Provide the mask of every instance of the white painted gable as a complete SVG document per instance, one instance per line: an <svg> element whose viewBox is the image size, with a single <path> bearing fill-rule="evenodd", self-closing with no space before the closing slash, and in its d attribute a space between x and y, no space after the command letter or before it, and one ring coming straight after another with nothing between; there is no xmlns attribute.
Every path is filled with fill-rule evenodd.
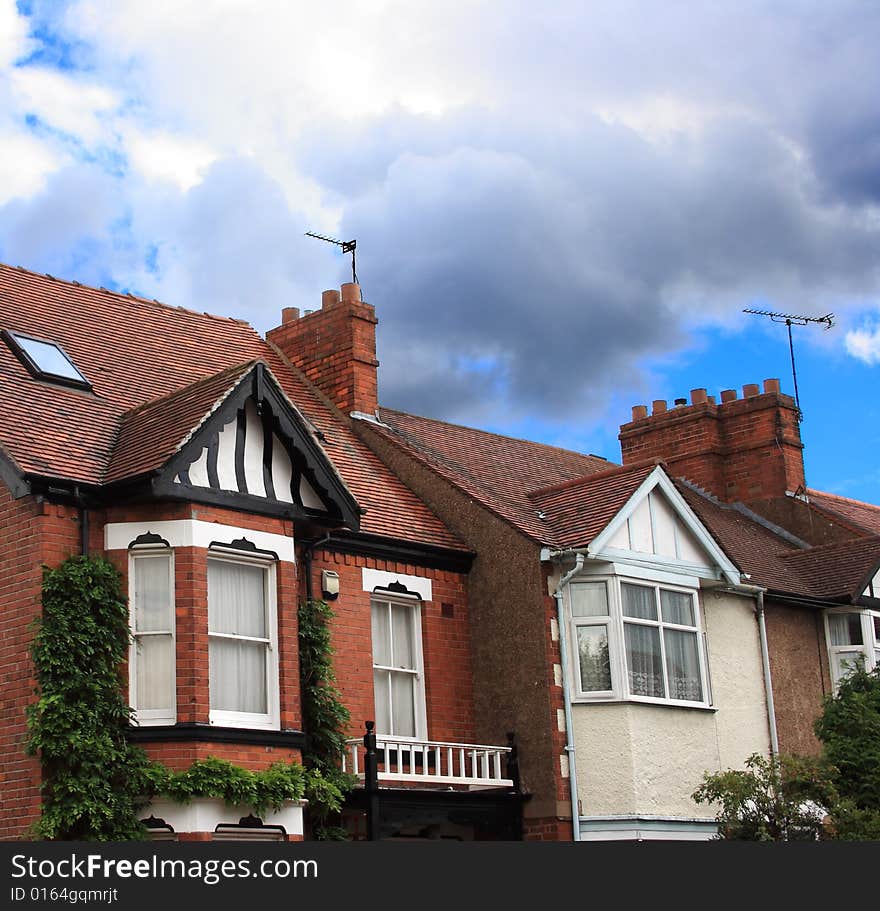
<svg viewBox="0 0 880 911"><path fill-rule="evenodd" d="M691 563L711 565L714 561L688 527L677 514L675 509L663 492L655 488L645 496L609 541L609 546L622 550L667 557Z"/></svg>
<svg viewBox="0 0 880 911"><path fill-rule="evenodd" d="M237 415L218 429L186 471L175 476L174 483L235 493L245 493L264 498L270 496L264 476L265 449L271 445L271 454L269 460L273 499L288 503L295 503L293 486L296 482L293 463L286 445L275 433L267 440L256 403L252 397L244 402L243 414ZM326 511L327 507L306 478L302 475L298 481L299 500L307 508Z"/></svg>
<svg viewBox="0 0 880 911"><path fill-rule="evenodd" d="M880 569L871 580L863 593L863 596L876 598L880 598Z"/></svg>
<svg viewBox="0 0 880 911"><path fill-rule="evenodd" d="M717 544L681 496L660 466L649 476L602 533L598 535L588 549L593 557L619 561L649 562L689 570L705 576L723 574L732 582L739 581L739 572Z"/></svg>

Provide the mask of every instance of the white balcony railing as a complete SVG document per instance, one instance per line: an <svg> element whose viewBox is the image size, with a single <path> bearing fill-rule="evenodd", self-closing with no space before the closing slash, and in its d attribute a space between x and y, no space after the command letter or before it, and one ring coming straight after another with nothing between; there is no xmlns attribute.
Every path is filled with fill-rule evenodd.
<svg viewBox="0 0 880 911"><path fill-rule="evenodd" d="M399 741L377 738L378 783L397 782L416 783L428 786L464 785L476 788L511 788L514 780L506 777L505 758L511 751L511 747L428 741ZM343 769L364 780L364 748L362 738L346 740L346 750L343 756Z"/></svg>

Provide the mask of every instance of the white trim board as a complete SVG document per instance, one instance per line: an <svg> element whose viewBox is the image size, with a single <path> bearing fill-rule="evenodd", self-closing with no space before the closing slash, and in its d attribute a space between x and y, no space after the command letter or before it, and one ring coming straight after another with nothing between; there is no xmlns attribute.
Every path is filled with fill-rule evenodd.
<svg viewBox="0 0 880 911"><path fill-rule="evenodd" d="M109 523L105 526L105 550L125 550L139 535L154 534L166 540L171 548L190 547L207 549L212 542L228 544L235 540L244 539L254 544L257 549L276 553L280 561L295 563L294 539L285 535L198 520L187 519L144 522Z"/></svg>
<svg viewBox="0 0 880 911"><path fill-rule="evenodd" d="M405 586L409 591L416 592L423 601L432 601L432 582L429 578L365 568L362 568L362 586L364 591L372 592L377 588L387 589L391 584L396 582Z"/></svg>

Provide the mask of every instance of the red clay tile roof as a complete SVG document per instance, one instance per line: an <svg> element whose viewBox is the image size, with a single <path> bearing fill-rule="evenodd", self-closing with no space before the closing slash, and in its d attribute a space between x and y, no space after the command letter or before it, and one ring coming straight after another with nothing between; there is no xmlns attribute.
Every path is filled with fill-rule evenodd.
<svg viewBox="0 0 880 911"><path fill-rule="evenodd" d="M172 307L150 300L93 288L0 264L0 327L59 342L93 386L92 393L35 380L4 343L0 345L0 444L23 473L98 485L104 481L125 413L255 359L264 360L291 401L324 434L323 447L365 512L360 531L371 535L462 550L464 544L372 453L337 413L282 356L245 322Z"/></svg>
<svg viewBox="0 0 880 911"><path fill-rule="evenodd" d="M677 486L691 507L739 569L749 576L748 582L776 591L809 598L833 600L855 598L859 596L868 575L880 565L880 537L855 538L833 544L803 548L776 534L764 524L744 514L734 506L723 504L678 481Z"/></svg>
<svg viewBox="0 0 880 911"><path fill-rule="evenodd" d="M105 475L105 482L109 483L148 472L164 465L182 444L237 384L256 362L251 362L231 368L127 412L121 416L119 435Z"/></svg>
<svg viewBox="0 0 880 911"><path fill-rule="evenodd" d="M385 427L362 421L362 426L401 447L474 498L478 502L536 541L546 544L553 543L553 531L537 516L538 508L529 498L530 492L607 469L610 463L603 459L530 441L522 440L383 408L378 413Z"/></svg>
<svg viewBox="0 0 880 911"><path fill-rule="evenodd" d="M812 593L819 597L836 598L857 597L862 594L867 583L880 565L880 535L814 547L786 555L783 559L806 583Z"/></svg>
<svg viewBox="0 0 880 911"><path fill-rule="evenodd" d="M613 467L586 477L556 485L531 494L530 498L536 508L546 515L545 522L553 536L552 545L558 548L586 547L604 529L626 504L639 487L657 466L656 461L645 464Z"/></svg>
<svg viewBox="0 0 880 911"><path fill-rule="evenodd" d="M807 492L811 505L828 514L834 519L842 519L848 524L871 535L880 535L880 506L875 505L808 488Z"/></svg>

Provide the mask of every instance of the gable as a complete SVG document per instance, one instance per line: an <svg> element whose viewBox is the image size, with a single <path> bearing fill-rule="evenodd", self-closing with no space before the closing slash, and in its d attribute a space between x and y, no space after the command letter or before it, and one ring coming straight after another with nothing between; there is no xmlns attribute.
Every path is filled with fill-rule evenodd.
<svg viewBox="0 0 880 911"><path fill-rule="evenodd" d="M309 425L283 394L266 366L258 362L227 394L164 467L153 484L154 492L158 495L304 518L357 528L360 509L335 469L312 434Z"/></svg>
<svg viewBox="0 0 880 911"><path fill-rule="evenodd" d="M664 493L655 487L637 504L632 512L609 540L608 547L665 557L686 562L710 565L713 559L678 514Z"/></svg>
<svg viewBox="0 0 880 911"><path fill-rule="evenodd" d="M594 540L589 548L591 555L616 560L646 561L659 565L663 564L685 568L702 576L724 575L732 582L739 582L740 573L677 491L662 469L658 467L646 479L625 505Z"/></svg>

